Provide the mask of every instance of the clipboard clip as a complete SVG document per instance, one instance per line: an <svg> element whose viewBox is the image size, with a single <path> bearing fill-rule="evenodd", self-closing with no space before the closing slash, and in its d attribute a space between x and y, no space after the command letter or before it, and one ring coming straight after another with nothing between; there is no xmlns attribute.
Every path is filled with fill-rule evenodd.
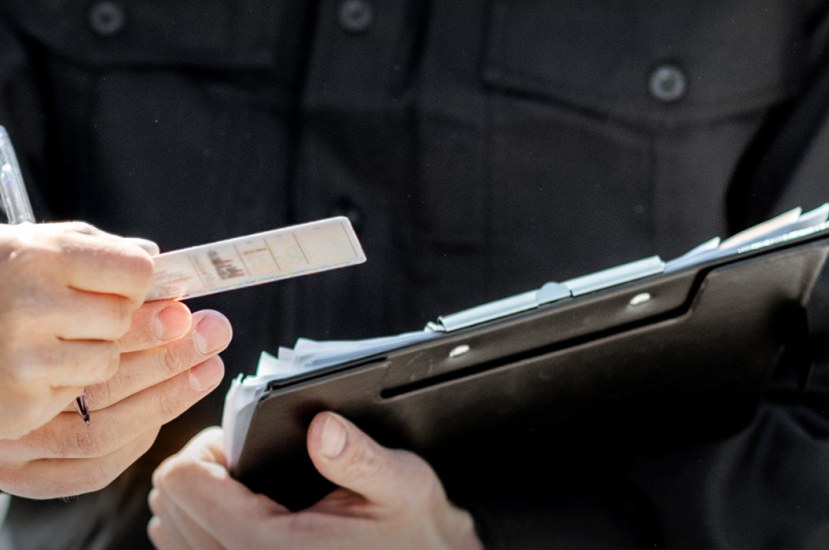
<svg viewBox="0 0 829 550"><path fill-rule="evenodd" d="M658 256L652 256L561 282L549 282L537 289L483 304L458 312L438 317L437 321L428 323L426 329L438 332L451 332L522 312L531 310L543 305L601 290L646 277L663 273L665 268L665 262Z"/></svg>

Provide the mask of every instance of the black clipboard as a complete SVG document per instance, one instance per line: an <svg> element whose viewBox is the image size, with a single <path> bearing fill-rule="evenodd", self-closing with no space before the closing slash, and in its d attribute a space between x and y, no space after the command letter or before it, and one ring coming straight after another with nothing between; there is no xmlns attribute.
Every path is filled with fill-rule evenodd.
<svg viewBox="0 0 829 550"><path fill-rule="evenodd" d="M450 494L484 480L507 490L523 473L520 464L558 468L597 453L596 442L613 442L600 447L599 454L619 451L618 446L727 432L750 419L767 381L788 345L804 335L805 304L829 250L829 227L823 226L662 274L634 280L450 332L430 340L269 384L254 410L233 475L249 487L294 510L310 506L334 487L314 470L306 451L306 429L315 413L329 409L348 417L384 446L409 449L424 457L435 469ZM545 448L556 447L554 458Z"/></svg>

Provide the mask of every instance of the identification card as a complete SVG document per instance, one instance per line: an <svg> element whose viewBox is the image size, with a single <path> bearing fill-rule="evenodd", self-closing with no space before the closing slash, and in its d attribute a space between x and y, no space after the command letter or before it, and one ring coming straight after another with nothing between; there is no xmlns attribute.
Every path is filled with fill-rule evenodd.
<svg viewBox="0 0 829 550"><path fill-rule="evenodd" d="M336 217L163 253L154 258L155 272L153 285L146 300L177 299L191 298L362 263L367 259L347 217Z"/></svg>

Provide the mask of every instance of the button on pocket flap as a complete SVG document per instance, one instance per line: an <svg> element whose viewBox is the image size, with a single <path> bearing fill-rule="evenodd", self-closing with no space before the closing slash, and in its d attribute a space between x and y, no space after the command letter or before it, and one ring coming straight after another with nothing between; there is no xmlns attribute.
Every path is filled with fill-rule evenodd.
<svg viewBox="0 0 829 550"><path fill-rule="evenodd" d="M495 0L483 77L489 85L507 92L542 96L590 111L639 121L679 122L702 118L724 116L765 106L790 93L796 85L803 44L802 25L787 0L742 0L735 2L687 0L654 3L642 0L610 3L603 0L584 0L580 2L523 2Z"/></svg>
<svg viewBox="0 0 829 550"><path fill-rule="evenodd" d="M152 0L93 0L89 2L38 0L5 0L0 10L18 29L44 45L48 50L82 64L97 67L143 64L151 66L175 64L203 67L257 68L282 63L290 56L276 56L279 51L292 51L290 42L298 37L297 31L290 31L302 26L297 20L301 14L290 13L304 8L285 8L281 2L260 2L255 10L240 3L217 0L180 0L174 1Z"/></svg>

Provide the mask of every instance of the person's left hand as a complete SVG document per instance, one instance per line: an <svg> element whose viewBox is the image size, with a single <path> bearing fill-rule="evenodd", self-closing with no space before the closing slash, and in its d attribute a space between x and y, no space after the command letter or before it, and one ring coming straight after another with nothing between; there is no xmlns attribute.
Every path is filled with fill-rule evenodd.
<svg viewBox="0 0 829 550"><path fill-rule="evenodd" d="M92 417L89 425L85 425L72 405L41 427L16 440L0 439L0 491L33 499L65 497L98 490L106 486L149 449L162 425L174 419L213 390L221 381L224 371L223 363L218 355L229 343L233 331L228 321L221 313L207 310L191 313L185 304L173 301L146 302L133 312L131 329L117 342L121 353L116 374L105 382L86 387Z"/></svg>
<svg viewBox="0 0 829 550"><path fill-rule="evenodd" d="M470 515L449 502L435 473L421 458L408 451L385 449L339 415L325 411L314 418L308 432L308 450L317 470L340 487L314 505L302 511L292 512L261 494L255 494L230 477L226 468L220 428L210 428L197 435L180 453L166 460L155 472L149 502L154 515L148 526L148 535L159 549L278 548L481 548Z"/></svg>

